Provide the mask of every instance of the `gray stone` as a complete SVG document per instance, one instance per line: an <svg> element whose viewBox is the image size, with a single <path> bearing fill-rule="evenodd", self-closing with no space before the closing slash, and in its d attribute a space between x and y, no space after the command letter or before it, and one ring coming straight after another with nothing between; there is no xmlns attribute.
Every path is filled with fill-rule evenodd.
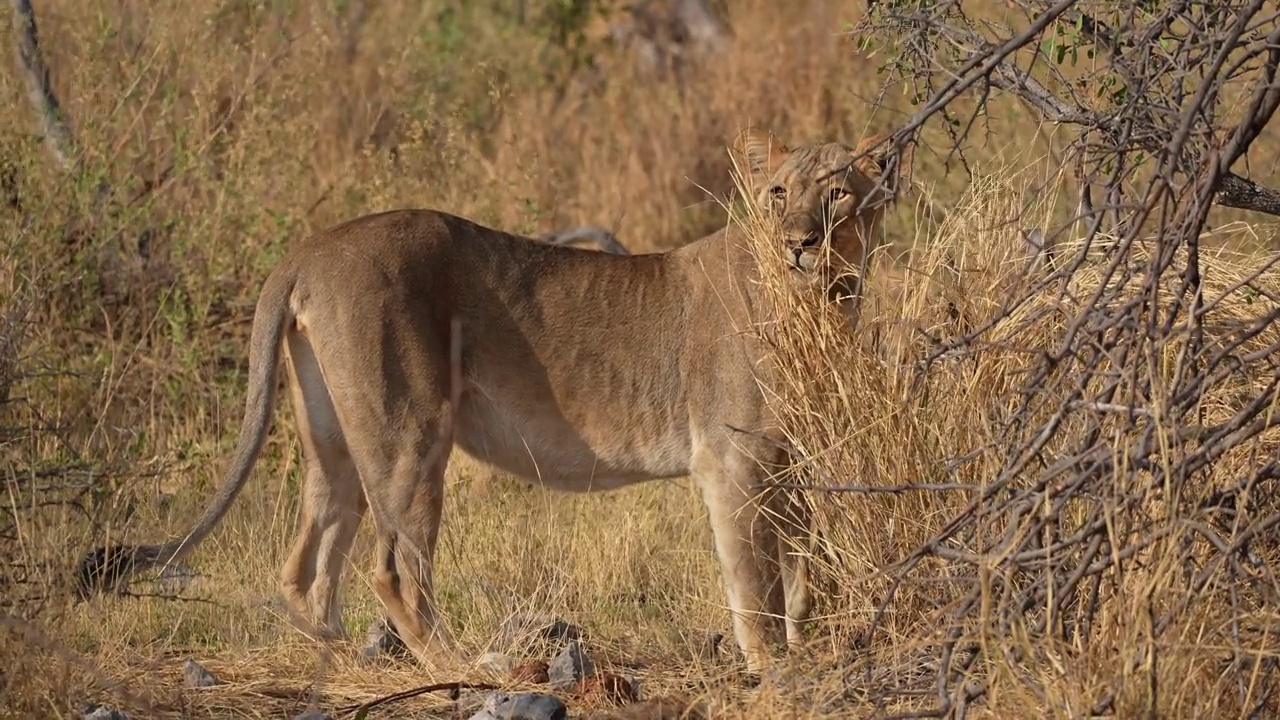
<svg viewBox="0 0 1280 720"><path fill-rule="evenodd" d="M305 711L292 717L291 720L332 720L331 716L330 716L317 708L310 708Z"/></svg>
<svg viewBox="0 0 1280 720"><path fill-rule="evenodd" d="M704 648L704 654L709 657L716 657L722 648L722 644L725 636L719 632L709 632L705 639Z"/></svg>
<svg viewBox="0 0 1280 720"><path fill-rule="evenodd" d="M515 668L518 663L516 658L502 653L494 652L487 652L478 660L478 666L482 668L493 672L502 675L509 673Z"/></svg>
<svg viewBox="0 0 1280 720"><path fill-rule="evenodd" d="M366 640L361 650L361 657L367 661L377 660L384 657L396 659L403 659L411 657L409 650L392 626L384 619L380 618L374 620L369 627L366 634Z"/></svg>
<svg viewBox="0 0 1280 720"><path fill-rule="evenodd" d="M163 568L157 580L160 592L168 594L177 594L189 588L194 580L200 576L194 569L187 566L175 563Z"/></svg>
<svg viewBox="0 0 1280 720"><path fill-rule="evenodd" d="M577 686L579 682L592 673L594 669L593 663L582 649L578 640L571 640L557 656L551 660L548 666L548 676L552 687L561 691L571 689Z"/></svg>
<svg viewBox="0 0 1280 720"><path fill-rule="evenodd" d="M503 621L497 644L499 650L521 654L540 644L558 648L563 642L582 639L581 629L552 614L523 612L515 614Z"/></svg>
<svg viewBox="0 0 1280 720"><path fill-rule="evenodd" d="M487 693L479 692L472 690L460 690L454 702L454 708L456 716L469 716L479 712L483 709L487 697Z"/></svg>
<svg viewBox="0 0 1280 720"><path fill-rule="evenodd" d="M82 716L83 720L128 720L129 716L125 712L104 706L96 705L86 709Z"/></svg>
<svg viewBox="0 0 1280 720"><path fill-rule="evenodd" d="M567 716L567 708L561 700L553 695L538 693L517 693L493 692L486 697L480 710L472 716L470 720L564 720Z"/></svg>
<svg viewBox="0 0 1280 720"><path fill-rule="evenodd" d="M189 688L202 688L211 687L218 684L218 680L204 667L189 657L184 661L183 670L185 685Z"/></svg>

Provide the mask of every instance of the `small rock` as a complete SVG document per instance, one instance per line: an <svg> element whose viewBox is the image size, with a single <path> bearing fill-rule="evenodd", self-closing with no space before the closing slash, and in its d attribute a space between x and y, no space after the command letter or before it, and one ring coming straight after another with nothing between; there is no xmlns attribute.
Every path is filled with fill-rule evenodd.
<svg viewBox="0 0 1280 720"><path fill-rule="evenodd" d="M310 708L305 711L292 717L291 720L332 720L331 716L330 716L317 708Z"/></svg>
<svg viewBox="0 0 1280 720"><path fill-rule="evenodd" d="M704 653L709 657L713 657L717 656L722 647L724 636L721 632L709 632L705 639L704 646Z"/></svg>
<svg viewBox="0 0 1280 720"><path fill-rule="evenodd" d="M552 695L537 693L517 693L493 692L487 696L479 712L473 715L470 720L564 720L567 716L567 708L560 699Z"/></svg>
<svg viewBox="0 0 1280 720"><path fill-rule="evenodd" d="M548 675L552 687L562 691L571 689L577 686L583 679L592 674L594 667L592 662L583 651L580 644L577 640L571 640L559 654L548 665Z"/></svg>
<svg viewBox="0 0 1280 720"><path fill-rule="evenodd" d="M558 646L562 642L582 639L581 629L553 615L540 613L516 613L503 622L497 642L499 648L508 652L523 653L542 645Z"/></svg>
<svg viewBox="0 0 1280 720"><path fill-rule="evenodd" d="M86 709L82 716L83 720L128 720L129 716L125 712L104 706L96 705Z"/></svg>
<svg viewBox="0 0 1280 720"><path fill-rule="evenodd" d="M380 618L374 620L370 625L366 634L366 640L361 650L361 657L367 661L377 660L382 657L401 659L411 657L411 653L392 625L388 620Z"/></svg>
<svg viewBox="0 0 1280 720"><path fill-rule="evenodd" d="M204 688L213 686L218 684L218 680L204 667L189 657L184 661L183 670L185 684L189 688Z"/></svg>
<svg viewBox="0 0 1280 720"><path fill-rule="evenodd" d="M517 659L511 656L496 652L487 652L479 658L478 665L479 667L493 672L502 675L509 673L516 667L518 663Z"/></svg>
<svg viewBox="0 0 1280 720"><path fill-rule="evenodd" d="M454 701L454 707L455 715L459 717L470 716L481 711L485 703L487 694L471 690L460 690Z"/></svg>
<svg viewBox="0 0 1280 720"><path fill-rule="evenodd" d="M807 679L807 675L792 665L774 665L765 669L759 675L757 685L761 687L787 688L794 689L796 684Z"/></svg>
<svg viewBox="0 0 1280 720"><path fill-rule="evenodd" d="M187 566L175 563L163 568L158 579L160 591L169 594L177 594L191 586L192 581L199 577L198 573L193 569Z"/></svg>

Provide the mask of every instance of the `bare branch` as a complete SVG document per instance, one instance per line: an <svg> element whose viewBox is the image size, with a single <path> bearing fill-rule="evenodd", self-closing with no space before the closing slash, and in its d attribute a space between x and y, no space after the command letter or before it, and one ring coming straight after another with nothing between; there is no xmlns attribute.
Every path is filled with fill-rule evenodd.
<svg viewBox="0 0 1280 720"><path fill-rule="evenodd" d="M1280 303L1271 287L1280 271L1280 253L1251 255L1248 268L1206 270L1201 244L1212 205L1280 215L1280 192L1231 172L1280 109L1280 13L1266 0L1151 0L1129 5L1078 0L1009 0L1015 20L975 19L957 0L897 0L871 3L855 34L885 51L886 84L905 84L920 109L888 139L898 154L928 122L942 122L959 157L968 134L985 124L992 96L1012 95L1046 120L1078 129L1067 150L1079 189L1077 213L1058 229L1010 218L1021 230L1023 270L1038 273L1037 280L1015 284L999 306L919 348L912 388L926 399L998 349L1026 363L988 362L974 376L1005 372L1011 383L983 420L978 442L936 459L937 475L861 486L834 481L840 471L824 459L849 438L825 439L790 430L792 446L824 449L799 462L815 482L791 484L819 507L853 493L862 503L910 492L912 503L928 497L941 516L927 539L876 571L885 584L864 641L873 650L861 664L865 691L877 702L906 697L930 698L915 716L954 716L986 693L994 677L1021 682L1033 697L1045 698L1043 653L1099 642L1101 597L1129 592L1136 566L1177 568L1156 577L1146 647L1167 646L1188 624L1207 629L1200 641L1232 649L1236 656L1221 682L1254 683L1243 659L1263 649L1241 639L1243 619L1274 634L1280 588L1274 577L1280 509L1280 418ZM874 642L924 602L928 628L903 652ZM1117 684L1152 662L1131 654L1117 660ZM802 405L787 422L811 428L816 411ZM924 582L946 589L926 598L905 591ZM1118 694L1104 689L1093 705L1111 708ZM1030 642L993 645L989 638L1013 636Z"/></svg>
<svg viewBox="0 0 1280 720"><path fill-rule="evenodd" d="M1177 8L1185 9L1191 2L1174 2L1166 12L1133 37L1116 38L1116 32L1086 13L1078 12L1076 0L1064 0L1042 10L1030 27L1000 45L989 42L978 32L956 24L933 28L950 42L968 49L971 53L969 61L950 73L954 79L895 133L895 138L908 138L926 121L945 109L960 94L976 85L988 84L997 89L1012 93L1053 123L1076 125L1088 130L1115 133L1114 114L1066 101L1013 62L1012 56L1024 49L1059 17L1076 18L1086 34L1111 51L1149 45L1176 15ZM1230 172L1227 166L1218 181L1217 204L1280 216L1280 190L1268 188ZM1135 133L1137 146L1153 154L1162 150L1164 140L1174 130L1161 128L1149 108L1141 108L1137 118L1143 125ZM1270 81L1271 75L1265 73L1260 82L1260 95L1254 103L1274 103L1280 92ZM1134 83L1134 70L1120 57L1114 65L1118 73ZM1275 38L1255 40L1269 54L1275 54ZM1178 163L1183 172L1197 165L1193 158ZM1271 56L1263 68L1275 66L1275 58ZM1207 93L1212 85L1203 85L1200 89Z"/></svg>
<svg viewBox="0 0 1280 720"><path fill-rule="evenodd" d="M39 119L48 150L61 169L68 169L79 157L74 139L59 102L51 86L49 71L40 48L35 14L29 0L11 0L13 12L16 43L15 52L17 67L27 84L29 100Z"/></svg>

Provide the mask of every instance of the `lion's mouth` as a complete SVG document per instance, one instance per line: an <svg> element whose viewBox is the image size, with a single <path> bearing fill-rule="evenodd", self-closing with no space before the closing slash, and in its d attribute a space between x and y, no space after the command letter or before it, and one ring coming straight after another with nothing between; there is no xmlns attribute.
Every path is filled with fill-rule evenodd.
<svg viewBox="0 0 1280 720"><path fill-rule="evenodd" d="M792 246L792 268L797 270L812 271L818 263L818 256L823 238L820 234L814 233L804 237L796 244Z"/></svg>

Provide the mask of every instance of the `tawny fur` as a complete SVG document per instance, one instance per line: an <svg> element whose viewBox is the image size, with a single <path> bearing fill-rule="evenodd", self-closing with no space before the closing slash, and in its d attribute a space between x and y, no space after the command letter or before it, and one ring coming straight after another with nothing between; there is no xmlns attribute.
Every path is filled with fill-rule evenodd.
<svg viewBox="0 0 1280 720"><path fill-rule="evenodd" d="M433 595L433 561L440 524L446 464L452 446L520 477L560 490L582 492L618 488L654 479L694 475L706 502L739 647L753 672L764 667L774 645L797 641L812 604L802 556L786 550L808 523L796 504L760 486L787 464L779 430L759 388L768 378L768 357L753 328L769 315L747 239L735 225L670 252L628 256L549 246L436 211L406 210L362 216L296 245L264 282L252 325L246 412L230 467L203 517L185 538L164 544L97 552L82 569L82 577L113 584L127 574L180 559L211 533L246 482L267 434L283 358L306 467L296 541L282 571L282 589L291 612L320 637L341 636L339 585L361 518L371 513L376 530L375 589L406 646L423 662L457 658L454 642L438 615ZM787 149L765 133L748 129L735 141L758 191L753 201L778 219L795 272L804 278L841 269L858 278L880 231L882 157L866 154L850 167L850 161L879 138L868 138L856 150L834 143ZM838 268L820 264L819 258L835 258Z"/></svg>

